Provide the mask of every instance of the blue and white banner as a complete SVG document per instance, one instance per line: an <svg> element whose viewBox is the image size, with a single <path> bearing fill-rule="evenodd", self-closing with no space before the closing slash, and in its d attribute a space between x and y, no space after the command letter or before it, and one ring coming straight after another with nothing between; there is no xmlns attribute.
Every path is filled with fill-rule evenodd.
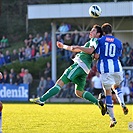
<svg viewBox="0 0 133 133"><path fill-rule="evenodd" d="M0 101L28 101L28 98L29 88L28 84L13 85L9 84L0 84Z"/></svg>

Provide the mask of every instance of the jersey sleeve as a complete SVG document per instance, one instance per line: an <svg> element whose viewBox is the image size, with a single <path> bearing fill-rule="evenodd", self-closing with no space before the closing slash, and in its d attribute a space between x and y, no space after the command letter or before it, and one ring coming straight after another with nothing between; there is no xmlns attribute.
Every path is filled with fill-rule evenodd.
<svg viewBox="0 0 133 133"><path fill-rule="evenodd" d="M90 41L90 46L88 47L94 47L94 49L96 49L98 45L98 40L96 38L92 38Z"/></svg>

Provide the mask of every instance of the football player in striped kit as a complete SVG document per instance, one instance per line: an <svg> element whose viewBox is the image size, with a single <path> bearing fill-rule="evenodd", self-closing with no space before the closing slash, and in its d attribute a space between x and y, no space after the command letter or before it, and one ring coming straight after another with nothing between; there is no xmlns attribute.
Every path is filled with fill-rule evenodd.
<svg viewBox="0 0 133 133"><path fill-rule="evenodd" d="M109 114L111 120L110 125L110 127L114 127L117 122L114 115L112 99L111 88L115 91L117 97L120 104L121 105L125 115L128 113L128 110L126 106L125 105L123 95L121 90L119 87L120 84L123 80L123 72L121 64L119 60L120 55L121 57L122 48L122 44L120 40L116 38L112 35L112 26L108 23L104 23L101 28L102 28L103 34L105 36L103 36L98 40L99 44L96 50L96 52L94 56L97 60L98 58L98 70L101 74L101 76L104 92L105 90L105 99L107 110L107 111Z"/></svg>

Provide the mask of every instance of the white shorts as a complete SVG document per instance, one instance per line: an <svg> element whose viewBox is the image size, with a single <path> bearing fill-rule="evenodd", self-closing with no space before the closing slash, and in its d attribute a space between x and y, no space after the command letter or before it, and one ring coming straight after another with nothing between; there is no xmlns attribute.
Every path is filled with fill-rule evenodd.
<svg viewBox="0 0 133 133"><path fill-rule="evenodd" d="M123 80L123 72L117 72L113 73L105 73L101 74L101 78L103 86L105 89L106 90L107 90L111 89L112 85L120 85L120 84Z"/></svg>
<svg viewBox="0 0 133 133"><path fill-rule="evenodd" d="M130 90L129 87L121 87L121 89L124 96L125 94L128 95L130 94Z"/></svg>

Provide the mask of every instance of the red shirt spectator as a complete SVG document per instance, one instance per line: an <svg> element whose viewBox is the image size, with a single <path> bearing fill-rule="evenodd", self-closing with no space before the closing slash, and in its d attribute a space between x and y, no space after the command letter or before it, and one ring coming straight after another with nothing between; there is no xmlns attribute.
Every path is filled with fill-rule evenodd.
<svg viewBox="0 0 133 133"><path fill-rule="evenodd" d="M25 74L25 69L23 68L21 68L21 72L19 74L21 78L23 78Z"/></svg>

